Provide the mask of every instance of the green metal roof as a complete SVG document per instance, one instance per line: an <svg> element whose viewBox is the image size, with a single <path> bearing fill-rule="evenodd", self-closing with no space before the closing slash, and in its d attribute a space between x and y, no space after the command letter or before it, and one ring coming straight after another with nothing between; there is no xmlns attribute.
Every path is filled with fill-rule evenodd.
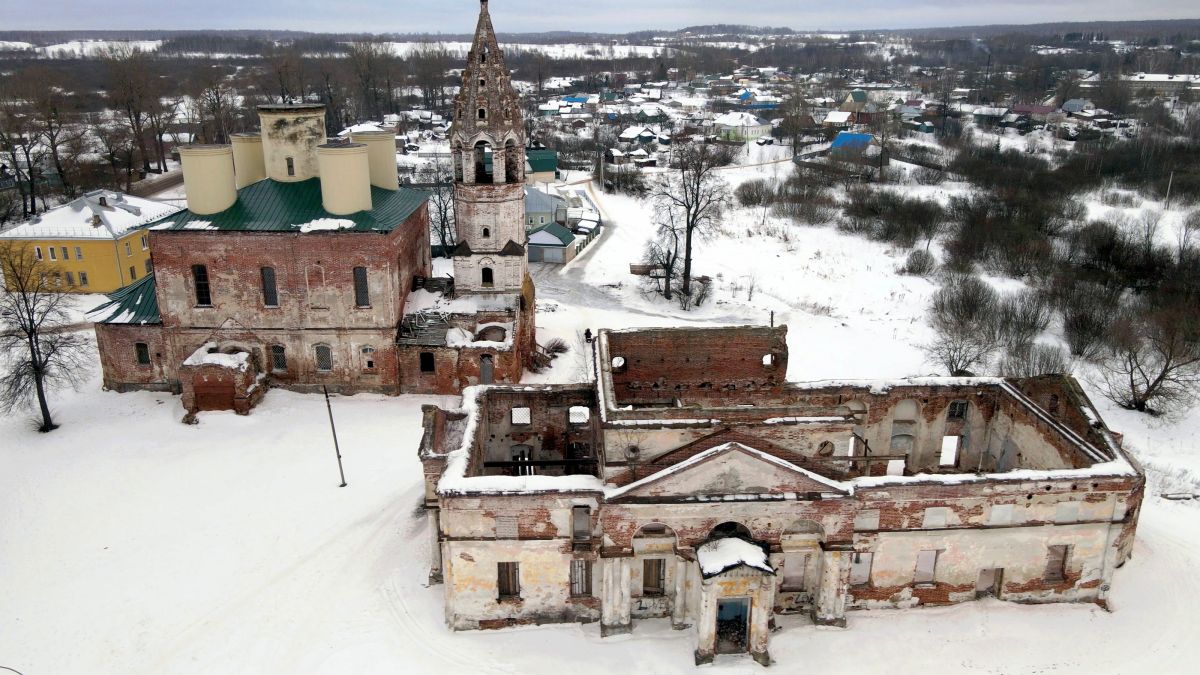
<svg viewBox="0 0 1200 675"><path fill-rule="evenodd" d="M559 240L563 246L567 246L573 242L575 238L573 233L565 227L555 222L537 227L529 232L529 237L543 231Z"/></svg>
<svg viewBox="0 0 1200 675"><path fill-rule="evenodd" d="M162 324L156 296L156 286L153 273L141 279L108 295L109 301L96 307L88 313L88 318L97 323L112 324Z"/></svg>
<svg viewBox="0 0 1200 675"><path fill-rule="evenodd" d="M371 186L372 209L345 216L336 216L325 211L322 205L319 177L301 181L288 183L265 179L240 189L235 204L225 211L209 215L199 215L186 211L160 219L148 227L163 230L206 230L231 231L298 232L301 225L322 219L352 220L355 226L333 231L356 232L391 232L416 211L427 198L425 192L404 187L396 191Z"/></svg>
<svg viewBox="0 0 1200 675"><path fill-rule="evenodd" d="M552 172L557 170L558 162L558 154L555 150L547 149L528 149L526 153L527 160L530 167L533 172Z"/></svg>

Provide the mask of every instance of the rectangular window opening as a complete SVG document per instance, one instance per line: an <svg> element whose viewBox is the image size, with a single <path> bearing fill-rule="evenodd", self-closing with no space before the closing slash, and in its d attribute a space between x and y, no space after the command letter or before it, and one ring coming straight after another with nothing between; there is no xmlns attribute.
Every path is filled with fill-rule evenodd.
<svg viewBox="0 0 1200 675"><path fill-rule="evenodd" d="M82 248L76 245L75 249L75 258L77 261L83 259Z"/></svg>
<svg viewBox="0 0 1200 675"><path fill-rule="evenodd" d="M89 285L88 276L86 272L79 272L79 285L82 287L86 287Z"/></svg>
<svg viewBox="0 0 1200 675"><path fill-rule="evenodd" d="M961 438L960 436L944 436L942 440L941 449L939 459L939 467L955 467L957 464Z"/></svg>
<svg viewBox="0 0 1200 675"><path fill-rule="evenodd" d="M591 510L589 506L574 506L572 509L572 537L574 542L586 542L591 540L591 525L590 516Z"/></svg>
<svg viewBox="0 0 1200 675"><path fill-rule="evenodd" d="M853 554L851 563L850 580L850 585L861 585L869 583L870 579L873 557L873 553L869 552L857 552Z"/></svg>
<svg viewBox="0 0 1200 675"><path fill-rule="evenodd" d="M138 277L136 271L136 267L131 265L129 268L129 275L131 281L136 280Z"/></svg>
<svg viewBox="0 0 1200 675"><path fill-rule="evenodd" d="M936 572L936 564L939 550L923 550L918 553L914 581L917 584L930 584L934 583Z"/></svg>
<svg viewBox="0 0 1200 675"><path fill-rule="evenodd" d="M211 295L207 267L204 265L193 265L192 269L194 288L196 299L196 304L200 306L211 306Z"/></svg>
<svg viewBox="0 0 1200 675"><path fill-rule="evenodd" d="M367 275L367 271L365 267L353 267L355 298L356 306L361 307L370 307L370 301Z"/></svg>
<svg viewBox="0 0 1200 675"><path fill-rule="evenodd" d="M498 595L500 599L520 598L519 562L499 562L497 565L497 579Z"/></svg>
<svg viewBox="0 0 1200 675"><path fill-rule="evenodd" d="M531 409L528 407L515 407L511 409L511 424L516 425L527 425L531 424Z"/></svg>
<svg viewBox="0 0 1200 675"><path fill-rule="evenodd" d="M146 343L135 343L136 358L138 365L150 365L151 361L148 346Z"/></svg>
<svg viewBox="0 0 1200 675"><path fill-rule="evenodd" d="M792 552L784 554L781 589L787 591L805 591L805 577L809 558L809 554Z"/></svg>
<svg viewBox="0 0 1200 675"><path fill-rule="evenodd" d="M1065 578L1066 565L1069 549L1067 545L1048 545L1047 562L1045 576L1046 581L1055 583L1062 582Z"/></svg>
<svg viewBox="0 0 1200 675"><path fill-rule="evenodd" d="M263 301L264 306L269 307L278 307L278 298L275 269L272 267L262 267L260 271Z"/></svg>
<svg viewBox="0 0 1200 675"><path fill-rule="evenodd" d="M659 558L643 560L642 596L660 596L664 594L665 590L665 569L664 560Z"/></svg>
<svg viewBox="0 0 1200 675"><path fill-rule="evenodd" d="M419 358L420 372L425 373L434 373L436 368L435 355L430 352L421 352Z"/></svg>
<svg viewBox="0 0 1200 675"><path fill-rule="evenodd" d="M570 577L570 592L572 597L587 597L592 595L592 565L590 560L571 560Z"/></svg>

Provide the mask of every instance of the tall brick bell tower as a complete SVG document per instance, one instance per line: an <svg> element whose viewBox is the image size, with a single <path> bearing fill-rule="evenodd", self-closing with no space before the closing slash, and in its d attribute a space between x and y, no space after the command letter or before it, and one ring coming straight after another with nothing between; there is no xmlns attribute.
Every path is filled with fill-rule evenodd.
<svg viewBox="0 0 1200 675"><path fill-rule="evenodd" d="M524 196L525 164L525 134L519 102L493 28L486 0L481 0L481 8L472 47L468 55L460 91L454 100L453 123L450 133L455 177L455 228L459 243L454 252L454 270L456 290L468 293L532 293L531 282L527 287L527 269Z"/></svg>

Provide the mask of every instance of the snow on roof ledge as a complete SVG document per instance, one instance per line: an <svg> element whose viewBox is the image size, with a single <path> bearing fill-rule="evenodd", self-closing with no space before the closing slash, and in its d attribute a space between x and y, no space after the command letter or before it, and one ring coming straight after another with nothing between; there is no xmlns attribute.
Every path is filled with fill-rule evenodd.
<svg viewBox="0 0 1200 675"><path fill-rule="evenodd" d="M222 353L217 351L218 347L217 343L211 341L202 345L183 361L184 366L214 365L234 370L245 371L248 367L249 354L245 352L239 352L231 354Z"/></svg>
<svg viewBox="0 0 1200 675"><path fill-rule="evenodd" d="M772 576L776 573L769 564L766 552L760 546L740 538L728 537L707 542L696 548L696 556L704 578L709 578L736 567L744 565L764 572Z"/></svg>

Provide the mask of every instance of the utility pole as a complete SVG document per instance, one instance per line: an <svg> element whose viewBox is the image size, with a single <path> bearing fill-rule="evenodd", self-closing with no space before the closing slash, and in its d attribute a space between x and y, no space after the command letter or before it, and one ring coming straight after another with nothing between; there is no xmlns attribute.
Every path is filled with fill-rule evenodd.
<svg viewBox="0 0 1200 675"><path fill-rule="evenodd" d="M341 482L339 487L346 487L347 483L345 479L341 456L330 401L329 394L326 386L324 384L322 387L324 395L333 438Z"/></svg>
<svg viewBox="0 0 1200 675"><path fill-rule="evenodd" d="M1170 197L1173 180L1173 175L1174 171L1171 171L1169 175L1169 179L1165 197L1164 210L1169 210L1170 206Z"/></svg>

